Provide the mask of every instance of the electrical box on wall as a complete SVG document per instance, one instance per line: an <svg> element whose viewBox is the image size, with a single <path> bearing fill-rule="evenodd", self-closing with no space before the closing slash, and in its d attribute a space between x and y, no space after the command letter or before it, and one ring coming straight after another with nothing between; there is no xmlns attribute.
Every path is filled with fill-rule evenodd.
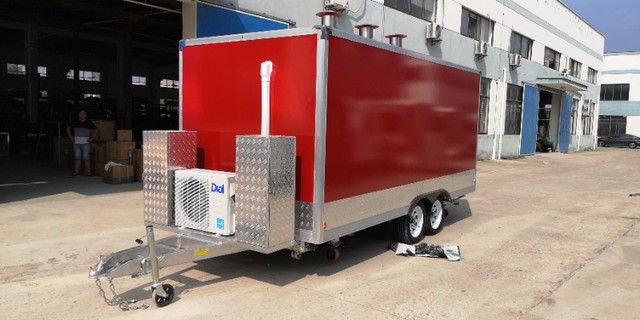
<svg viewBox="0 0 640 320"><path fill-rule="evenodd" d="M345 10L349 8L349 0L325 0L325 7L330 8L334 10ZM365 1L367 0L363 0L361 1Z"/></svg>

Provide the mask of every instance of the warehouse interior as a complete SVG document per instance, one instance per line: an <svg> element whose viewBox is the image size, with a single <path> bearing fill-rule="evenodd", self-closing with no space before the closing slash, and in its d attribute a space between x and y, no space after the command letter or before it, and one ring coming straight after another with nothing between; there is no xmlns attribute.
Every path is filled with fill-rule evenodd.
<svg viewBox="0 0 640 320"><path fill-rule="evenodd" d="M78 110L86 109L88 118L100 128L100 142L119 140L140 148L142 129L178 129L178 44L182 34L181 2L172 0L108 0L86 1L67 0L49 1L26 0L22 1L3 1L0 18L0 155L23 160L34 160L40 163L51 162L60 169L70 169L73 165L73 147L66 133L66 123L74 119Z"/></svg>

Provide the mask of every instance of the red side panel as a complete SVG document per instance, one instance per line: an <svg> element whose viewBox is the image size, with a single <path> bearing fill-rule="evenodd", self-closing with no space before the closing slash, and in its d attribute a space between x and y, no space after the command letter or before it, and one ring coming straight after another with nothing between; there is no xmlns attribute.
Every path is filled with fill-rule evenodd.
<svg viewBox="0 0 640 320"><path fill-rule="evenodd" d="M207 169L235 172L235 135L260 134L261 89L260 64L268 59L274 63L271 86L271 134L297 136L297 181L296 200L313 202L314 137L315 133L316 47L318 38L314 35L192 46L183 47L183 98L182 109L184 130L198 131L198 145L201 161L198 165Z"/></svg>
<svg viewBox="0 0 640 320"><path fill-rule="evenodd" d="M480 75L413 58L333 37L329 44L326 170L325 201L329 202L363 194L468 170L475 169L477 132L477 119Z"/></svg>

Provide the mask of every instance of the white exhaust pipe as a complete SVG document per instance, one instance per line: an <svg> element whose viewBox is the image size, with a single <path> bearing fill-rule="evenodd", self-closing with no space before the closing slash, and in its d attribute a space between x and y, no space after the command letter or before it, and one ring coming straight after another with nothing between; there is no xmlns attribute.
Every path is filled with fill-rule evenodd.
<svg viewBox="0 0 640 320"><path fill-rule="evenodd" d="M261 63L261 67L260 71L261 77L261 85L262 89L261 94L261 136L269 136L270 132L270 88L271 74L273 70L273 65L271 61L266 61Z"/></svg>

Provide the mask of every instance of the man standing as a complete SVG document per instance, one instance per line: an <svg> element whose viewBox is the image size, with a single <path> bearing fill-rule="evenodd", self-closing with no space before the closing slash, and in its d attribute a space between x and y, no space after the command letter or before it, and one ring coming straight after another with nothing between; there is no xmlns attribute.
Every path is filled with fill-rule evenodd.
<svg viewBox="0 0 640 320"><path fill-rule="evenodd" d="M86 110L82 109L78 112L77 120L69 123L67 127L67 132L71 140L74 144L75 160L75 171L71 174L76 177L79 173L82 160L84 160L86 176L91 176L90 161L90 150L91 146L90 143L94 140L98 133L96 126L91 121L87 121L87 115ZM71 133L73 128L73 134Z"/></svg>

